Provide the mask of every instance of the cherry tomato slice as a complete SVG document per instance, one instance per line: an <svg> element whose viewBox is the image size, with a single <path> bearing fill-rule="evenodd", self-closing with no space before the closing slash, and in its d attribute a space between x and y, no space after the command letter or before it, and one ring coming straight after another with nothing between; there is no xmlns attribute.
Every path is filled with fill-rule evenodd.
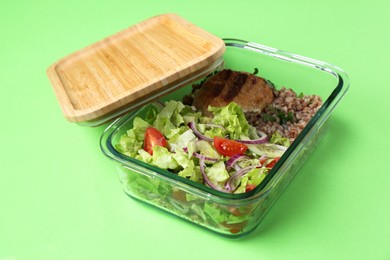
<svg viewBox="0 0 390 260"><path fill-rule="evenodd" d="M158 130L152 127L148 127L146 130L145 134L144 143L144 150L148 152L148 153L152 155L153 154L153 150L152 148L157 145L158 146L167 147L168 144L165 138L162 133Z"/></svg>
<svg viewBox="0 0 390 260"><path fill-rule="evenodd" d="M248 148L246 145L236 141L223 138L219 137L214 137L214 146L218 152L222 155L231 157L232 156L238 154L244 154L245 152Z"/></svg>
<svg viewBox="0 0 390 260"><path fill-rule="evenodd" d="M246 192L248 192L256 188L257 186L253 184L247 184L246 187Z"/></svg>
<svg viewBox="0 0 390 260"><path fill-rule="evenodd" d="M236 223L229 224L225 221L221 223L224 226L229 229L229 230L232 234L236 234L242 231L246 226L247 225L247 221Z"/></svg>
<svg viewBox="0 0 390 260"><path fill-rule="evenodd" d="M251 214L252 210L252 207L248 205L249 206L241 207L237 208L237 207L232 206L228 208L228 210L232 215L237 216L244 216L248 214Z"/></svg>
<svg viewBox="0 0 390 260"><path fill-rule="evenodd" d="M183 202L187 202L186 195L186 193L182 190L174 190L172 193L172 197L177 200Z"/></svg>
<svg viewBox="0 0 390 260"><path fill-rule="evenodd" d="M262 166L267 160L267 159L265 156L264 158L260 158L259 161Z"/></svg>
<svg viewBox="0 0 390 260"><path fill-rule="evenodd" d="M273 168L277 162L280 158L281 157L275 157L271 162L266 165L266 168Z"/></svg>

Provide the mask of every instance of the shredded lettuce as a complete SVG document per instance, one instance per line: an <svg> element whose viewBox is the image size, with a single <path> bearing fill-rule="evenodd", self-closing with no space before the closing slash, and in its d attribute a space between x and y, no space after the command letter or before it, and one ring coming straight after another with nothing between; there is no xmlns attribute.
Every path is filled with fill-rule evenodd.
<svg viewBox="0 0 390 260"><path fill-rule="evenodd" d="M286 147L282 147L278 145L267 143L263 144L248 144L248 150L259 156L265 156L273 158L282 156L286 149Z"/></svg>
<svg viewBox="0 0 390 260"><path fill-rule="evenodd" d="M122 136L119 141L116 145L115 148L120 152L126 155L131 157L135 157L137 154L139 149L141 149L143 145L144 136L146 131L146 128L150 126L150 124L139 117L135 117L133 123L133 128L127 131L127 133Z"/></svg>
<svg viewBox="0 0 390 260"><path fill-rule="evenodd" d="M184 122L184 118L180 113L184 106L181 102L174 101L166 102L164 108L157 114L154 123L153 121L153 126L161 132L165 136L169 138L176 134L180 134L185 128L181 128L180 125Z"/></svg>
<svg viewBox="0 0 390 260"><path fill-rule="evenodd" d="M269 141L270 141L270 143L283 145L283 146L287 147L290 146L290 142L289 138L283 137L277 130L271 137Z"/></svg>
<svg viewBox="0 0 390 260"><path fill-rule="evenodd" d="M182 170L179 173L178 171L178 176L180 176L186 178L195 182L200 182L200 184L203 180L203 178L199 166L195 166L195 163L191 160L189 160L189 162L187 166Z"/></svg>
<svg viewBox="0 0 390 260"><path fill-rule="evenodd" d="M188 126L188 122L195 122L199 132L211 139L216 136L233 139L258 139L259 136L255 127L249 125L241 108L234 101L224 107L208 107L214 116L212 118L204 116L199 112L179 101L170 100L163 106L151 106L146 115L145 120L139 117L134 117L133 126L120 139L115 147L119 152L163 169L168 170L179 176L195 182L204 183L196 153L207 158L211 158L216 161L205 160L206 164L204 170L210 182L221 190L225 190L226 182L235 172L226 168L226 163L229 158L218 153L212 142L200 140ZM248 144L247 159L238 161L236 167L244 168L250 166L259 165L258 157L263 156L270 158L281 157L284 152L289 145L289 140L276 132L270 139L270 143L260 144ZM242 176L233 180L233 186L238 188L233 193L243 193L247 184L257 185L263 180L267 170L255 168ZM154 127L164 135L168 142L168 147L154 146L152 155L143 149L143 141L146 129L150 126Z"/></svg>
<svg viewBox="0 0 390 260"><path fill-rule="evenodd" d="M219 185L223 185L223 183L227 181L227 180L230 176L227 171L225 165L223 161L219 161L209 166L211 167L206 167L206 173L209 179L215 184Z"/></svg>
<svg viewBox="0 0 390 260"><path fill-rule="evenodd" d="M172 136L170 140L170 147L171 151L178 151L183 150L183 149L188 147L190 142L192 142L197 139L196 138L195 134L189 129L182 133L178 133Z"/></svg>
<svg viewBox="0 0 390 260"><path fill-rule="evenodd" d="M167 148L159 146L154 146L153 149L152 147L153 151L152 159L151 163L156 166L163 169L169 169L174 170L178 168L179 166L178 162L177 162Z"/></svg>
<svg viewBox="0 0 390 260"><path fill-rule="evenodd" d="M217 136L219 137L223 137L229 134L229 133L226 129L219 127L213 127L206 124L197 124L197 127L198 131L199 131L208 137L213 138Z"/></svg>
<svg viewBox="0 0 390 260"><path fill-rule="evenodd" d="M180 149L175 152L171 153L170 153L173 158L181 168L186 168L194 163L191 159L192 158L189 158L187 154L184 150Z"/></svg>
<svg viewBox="0 0 390 260"><path fill-rule="evenodd" d="M264 179L268 172L268 169L264 168L254 168L244 176L241 180L240 184L236 190L235 193L237 194L246 192L246 186L249 184L256 186L258 186L262 181Z"/></svg>
<svg viewBox="0 0 390 260"><path fill-rule="evenodd" d="M202 155L206 157L220 159L221 157L217 151L214 148L211 143L208 142L203 140L201 140L196 142L196 151L197 151Z"/></svg>
<svg viewBox="0 0 390 260"><path fill-rule="evenodd" d="M209 203L205 203L204 205L204 209L203 209L206 216L213 222L222 224L230 224L241 223L245 221L251 217L251 215L249 214L245 214L237 216L228 211L225 210L220 207L216 204Z"/></svg>
<svg viewBox="0 0 390 260"><path fill-rule="evenodd" d="M208 110L214 114L213 122L222 126L227 130L230 136L230 139L239 139L243 135L248 137L249 125L241 108L236 103L232 102L227 105L228 106L222 107L209 107Z"/></svg>
<svg viewBox="0 0 390 260"><path fill-rule="evenodd" d="M241 108L233 102L223 108L209 107L214 116L213 118L207 117L178 101L167 101L164 106L151 106L147 112L145 118L135 117L133 121L133 127L126 132L115 146L118 152L166 170L178 176L197 183L205 184L199 164L199 155L213 159L205 161L204 173L212 184L220 190L226 190L225 185L229 179L233 187L238 187L230 193L238 194L246 192L247 185L257 186L263 181L269 170L260 166L259 157L265 156L269 159L281 156L290 144L289 139L282 136L277 132L270 137L269 143L253 145L248 143L248 149L243 160L239 160L234 167L227 169L226 164L229 158L218 153L212 142L201 140L188 126L188 122L195 122L199 132L211 139L217 136L232 139L254 140L259 138L256 128L249 125ZM183 200L172 197L172 187L156 178L151 178L125 170L121 175L121 180L126 190L170 210L176 211L198 220L229 229L229 224L244 223L251 215L246 213L235 215L226 207L202 201L195 195L186 192ZM168 147L153 146L153 155L143 149L144 136L147 128L152 126L160 131L168 141ZM243 168L258 165L247 173L234 179L230 179L237 171Z"/></svg>

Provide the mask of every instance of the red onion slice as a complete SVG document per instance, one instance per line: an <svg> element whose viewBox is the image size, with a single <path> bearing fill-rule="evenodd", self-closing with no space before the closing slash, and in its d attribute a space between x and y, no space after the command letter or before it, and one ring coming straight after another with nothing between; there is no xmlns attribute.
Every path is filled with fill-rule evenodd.
<svg viewBox="0 0 390 260"><path fill-rule="evenodd" d="M233 185L233 181L238 178L246 174L250 171L255 168L260 167L259 165L253 165L245 167L238 171L230 177L227 181L225 185L225 189L229 192L234 192L237 187L234 187Z"/></svg>
<svg viewBox="0 0 390 260"><path fill-rule="evenodd" d="M229 159L226 163L226 168L229 169L233 167L234 167L237 162L245 159L249 159L249 157L244 155L236 154L229 158Z"/></svg>
<svg viewBox="0 0 390 260"><path fill-rule="evenodd" d="M219 191L226 192L226 190L220 188L211 182L205 172L205 161L202 159L200 159L200 170L206 184L210 187L214 189Z"/></svg>
<svg viewBox="0 0 390 260"><path fill-rule="evenodd" d="M265 133L261 131L257 131L257 133L261 136L257 139L249 140L236 140L236 141L246 144L263 144L268 142L268 137Z"/></svg>
<svg viewBox="0 0 390 260"><path fill-rule="evenodd" d="M194 156L204 161L208 161L217 162L218 160L217 158L213 158L207 157L198 153L193 153Z"/></svg>
<svg viewBox="0 0 390 260"><path fill-rule="evenodd" d="M265 161L266 161L267 157L264 153L259 159L260 164L262 167Z"/></svg>
<svg viewBox="0 0 390 260"><path fill-rule="evenodd" d="M197 129L195 125L195 122L192 121L188 123L188 125L197 137L201 139L206 141L213 142L213 139L205 136L206 135L201 134Z"/></svg>
<svg viewBox="0 0 390 260"><path fill-rule="evenodd" d="M208 127L220 128L221 129L226 130L226 128L221 125L210 123L206 123L205 126Z"/></svg>

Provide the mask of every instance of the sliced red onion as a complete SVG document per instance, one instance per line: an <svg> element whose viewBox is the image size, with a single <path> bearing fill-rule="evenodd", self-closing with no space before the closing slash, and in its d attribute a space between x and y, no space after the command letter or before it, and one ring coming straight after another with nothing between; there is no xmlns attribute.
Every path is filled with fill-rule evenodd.
<svg viewBox="0 0 390 260"><path fill-rule="evenodd" d="M204 161L208 161L217 162L218 160L217 158L213 158L207 157L198 153L193 153L194 156Z"/></svg>
<svg viewBox="0 0 390 260"><path fill-rule="evenodd" d="M238 187L234 187L233 184L233 183L235 179L240 177L246 174L251 171L251 170L255 168L260 167L259 165L253 165L245 167L238 171L230 177L227 181L225 185L225 189L229 192L234 192L234 190Z"/></svg>
<svg viewBox="0 0 390 260"><path fill-rule="evenodd" d="M197 137L201 139L206 141L213 142L213 139L205 136L206 135L201 134L197 129L195 125L195 122L192 121L188 123L188 125Z"/></svg>
<svg viewBox="0 0 390 260"><path fill-rule="evenodd" d="M262 166L263 165L262 161L264 161L264 163L267 158L267 157L264 153L259 159L260 165Z"/></svg>
<svg viewBox="0 0 390 260"><path fill-rule="evenodd" d="M219 191L226 192L226 190L220 188L211 182L205 172L205 163L204 159L200 159L200 170L206 184L212 188Z"/></svg>
<svg viewBox="0 0 390 260"><path fill-rule="evenodd" d="M244 155L236 154L229 158L229 159L226 163L227 170L228 169L234 167L238 161L240 161L244 159L249 159L249 157Z"/></svg>
<svg viewBox="0 0 390 260"><path fill-rule="evenodd" d="M257 139L249 140L236 140L236 141L246 144L263 144L268 142L268 137L265 133L261 131L257 131L257 133L261 136Z"/></svg>

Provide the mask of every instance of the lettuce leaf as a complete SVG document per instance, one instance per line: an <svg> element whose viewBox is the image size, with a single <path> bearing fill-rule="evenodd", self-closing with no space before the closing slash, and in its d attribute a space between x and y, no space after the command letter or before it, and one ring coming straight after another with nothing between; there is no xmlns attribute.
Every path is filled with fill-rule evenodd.
<svg viewBox="0 0 390 260"><path fill-rule="evenodd" d="M251 216L250 214L245 214L237 216L228 211L225 210L218 205L216 204L209 203L205 203L204 206L203 211L205 214L210 220L218 225L225 223L228 224L240 223L245 221L249 219Z"/></svg>
<svg viewBox="0 0 390 260"><path fill-rule="evenodd" d="M189 143L194 141L195 139L196 141L196 137L195 135L191 129L188 129L188 130L182 133L178 133L170 138L169 142L170 144L170 150L173 151L179 151L184 149L182 148L187 148L189 145Z"/></svg>
<svg viewBox="0 0 390 260"><path fill-rule="evenodd" d="M257 186L258 186L268 173L268 169L264 168L254 168L241 178L241 181L238 187L234 193L237 194L246 192L246 188L247 184L251 184Z"/></svg>
<svg viewBox="0 0 390 260"><path fill-rule="evenodd" d="M189 164L184 169L179 172L178 171L178 176L180 176L193 181L198 182L202 182L203 180L202 173L201 175L200 167L195 165L193 161L189 161Z"/></svg>
<svg viewBox="0 0 390 260"><path fill-rule="evenodd" d="M167 148L159 146L154 146L153 149L152 147L153 151L152 159L151 163L156 166L163 169L169 169L174 170L178 168L179 166L178 162L177 162Z"/></svg>
<svg viewBox="0 0 390 260"><path fill-rule="evenodd" d="M269 143L278 144L287 147L291 146L290 145L290 141L289 138L285 137L283 137L277 130L271 137L269 141L271 142Z"/></svg>
<svg viewBox="0 0 390 260"><path fill-rule="evenodd" d="M211 143L208 142L203 140L201 140L196 142L196 151L197 151L202 155L207 157L212 158L220 159L221 157L217 151L214 148Z"/></svg>
<svg viewBox="0 0 390 260"><path fill-rule="evenodd" d="M281 157L286 150L287 148L274 144L266 143L264 144L256 144L258 145L252 144L248 144L248 150L259 156L265 155L270 158Z"/></svg>
<svg viewBox="0 0 390 260"><path fill-rule="evenodd" d="M184 121L183 117L180 113L184 106L181 102L174 101L166 102L164 108L157 114L154 123L153 121L153 126L161 132L165 137L170 138L176 134L180 134L183 129L179 127Z"/></svg>
<svg viewBox="0 0 390 260"><path fill-rule="evenodd" d="M224 187L225 182L229 179L230 176L227 171L225 165L223 161L219 161L211 165L211 167L205 167L205 172L211 182L215 185L223 189Z"/></svg>
<svg viewBox="0 0 390 260"><path fill-rule="evenodd" d="M226 170L225 165L223 161L219 161L215 163L210 167L207 167L206 169L206 173L210 180L211 181L215 183L224 182L230 177L227 171Z"/></svg>
<svg viewBox="0 0 390 260"><path fill-rule="evenodd" d="M129 130L121 137L119 141L115 146L116 149L120 152L126 155L131 157L135 157L137 154L139 149L141 149L143 145L144 136L146 131L146 128L150 126L150 124L139 117L135 117L133 123L133 128Z"/></svg>
<svg viewBox="0 0 390 260"><path fill-rule="evenodd" d="M230 102L227 106L223 107L209 107L208 110L213 113L214 117L213 116L213 121L217 124L222 125L227 130L229 134L231 139L239 139L241 135L248 136L249 125L242 110L240 106L233 102Z"/></svg>

